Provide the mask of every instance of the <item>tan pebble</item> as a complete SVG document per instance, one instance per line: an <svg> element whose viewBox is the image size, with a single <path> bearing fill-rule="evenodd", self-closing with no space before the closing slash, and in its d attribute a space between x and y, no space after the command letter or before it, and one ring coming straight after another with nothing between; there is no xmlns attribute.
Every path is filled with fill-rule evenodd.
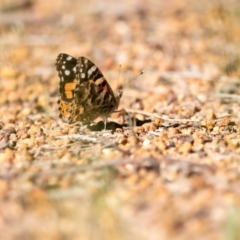
<svg viewBox="0 0 240 240"><path fill-rule="evenodd" d="M0 142L5 136L5 135L2 131L0 134Z"/></svg>
<svg viewBox="0 0 240 240"><path fill-rule="evenodd" d="M130 104L131 108L140 110L144 109L144 108L143 104L142 99L137 98L135 101L135 103L134 101L131 105Z"/></svg>
<svg viewBox="0 0 240 240"><path fill-rule="evenodd" d="M60 159L64 158L65 153L66 155L66 150L62 149L63 150L60 149L57 153L57 157Z"/></svg>
<svg viewBox="0 0 240 240"><path fill-rule="evenodd" d="M128 178L127 177L125 181L126 185L131 186L136 184L139 179L139 175L134 173L132 173Z"/></svg>
<svg viewBox="0 0 240 240"><path fill-rule="evenodd" d="M79 127L77 126L73 126L75 127L72 127L69 129L68 134L74 134L79 132Z"/></svg>
<svg viewBox="0 0 240 240"><path fill-rule="evenodd" d="M53 131L49 131L49 135L50 137L54 137L63 135L61 130L51 130Z"/></svg>
<svg viewBox="0 0 240 240"><path fill-rule="evenodd" d="M9 185L6 181L0 180L0 199L4 198L8 192L9 188Z"/></svg>
<svg viewBox="0 0 240 240"><path fill-rule="evenodd" d="M119 133L123 133L123 129L119 128L116 128L115 132L121 134Z"/></svg>
<svg viewBox="0 0 240 240"><path fill-rule="evenodd" d="M228 135L225 137L228 139L234 139L238 137L238 134L237 133L233 133Z"/></svg>
<svg viewBox="0 0 240 240"><path fill-rule="evenodd" d="M30 190L26 196L29 203L30 201L30 204L34 204L35 208L37 205L41 206L41 209L47 211L47 209L44 209L43 206L46 207L46 203L48 206L48 197L46 191L45 191L42 189L35 187L37 188L33 188L31 191ZM48 183L52 181L53 182L52 185L55 185L55 177L50 177L48 181ZM41 210L39 209L34 209L38 211ZM50 183L49 185L51 185Z"/></svg>
<svg viewBox="0 0 240 240"><path fill-rule="evenodd" d="M181 133L177 128L169 128L168 133L168 137L171 137Z"/></svg>
<svg viewBox="0 0 240 240"><path fill-rule="evenodd" d="M48 185L53 185L51 186L58 185L58 178L55 176L53 176L49 178L48 181Z"/></svg>
<svg viewBox="0 0 240 240"><path fill-rule="evenodd" d="M192 144L189 142L185 142L178 147L178 152L184 154L186 154L190 152L192 148Z"/></svg>
<svg viewBox="0 0 240 240"><path fill-rule="evenodd" d="M19 121L18 127L18 131L22 130L23 129L29 129L29 127L33 124L29 124L28 122L28 124L25 122L21 121L20 123Z"/></svg>
<svg viewBox="0 0 240 240"><path fill-rule="evenodd" d="M9 144L11 146L9 147L14 146L18 139L16 134L11 134L9 138Z"/></svg>
<svg viewBox="0 0 240 240"><path fill-rule="evenodd" d="M124 137L123 137L118 140L118 144L121 144L126 145L128 141L128 139Z"/></svg>
<svg viewBox="0 0 240 240"><path fill-rule="evenodd" d="M133 134L135 135L135 133L132 133L134 132L132 130L128 129L126 130L124 130L124 135L127 136L132 136Z"/></svg>
<svg viewBox="0 0 240 240"><path fill-rule="evenodd" d="M34 137L33 139L29 138L25 138L27 139L23 139L22 142L26 144L27 144L28 148L32 148L34 145Z"/></svg>
<svg viewBox="0 0 240 240"><path fill-rule="evenodd" d="M204 143L204 139L200 137L195 137L194 135L194 145L203 144Z"/></svg>
<svg viewBox="0 0 240 240"><path fill-rule="evenodd" d="M6 162L8 163L12 163L14 161L15 157L15 152L12 150L8 148L6 148L5 151L0 153L0 163Z"/></svg>
<svg viewBox="0 0 240 240"><path fill-rule="evenodd" d="M31 108L27 107L23 108L22 110L18 115L18 117L27 116L31 114L32 110Z"/></svg>
<svg viewBox="0 0 240 240"><path fill-rule="evenodd" d="M196 143L196 145L194 142L193 149L195 151L200 151L204 149L204 144L200 143Z"/></svg>
<svg viewBox="0 0 240 240"><path fill-rule="evenodd" d="M28 131L26 132L31 135L36 135L40 130L40 126L32 125Z"/></svg>
<svg viewBox="0 0 240 240"><path fill-rule="evenodd" d="M150 130L153 131L155 131L158 127L155 123L151 122L150 126Z"/></svg>
<svg viewBox="0 0 240 240"><path fill-rule="evenodd" d="M67 144L71 143L71 139L69 138L64 138L66 139L62 139L62 141L64 145L69 145Z"/></svg>
<svg viewBox="0 0 240 240"><path fill-rule="evenodd" d="M183 134L190 135L192 135L194 133L194 129L192 128L184 128L179 131Z"/></svg>
<svg viewBox="0 0 240 240"><path fill-rule="evenodd" d="M41 95L40 95L37 100L38 105L44 108L45 110L48 106L48 104L47 99L45 94Z"/></svg>
<svg viewBox="0 0 240 240"><path fill-rule="evenodd" d="M20 143L17 144L17 150L20 151L24 151L28 149L28 145L25 143L20 142Z"/></svg>
<svg viewBox="0 0 240 240"><path fill-rule="evenodd" d="M213 111L211 112L206 116L207 120L215 120L217 118L214 112Z"/></svg>
<svg viewBox="0 0 240 240"><path fill-rule="evenodd" d="M165 150L167 148L167 144L163 141L160 139L158 141L154 141L154 145L161 151Z"/></svg>
<svg viewBox="0 0 240 240"><path fill-rule="evenodd" d="M1 78L5 78L9 79L11 78L15 78L17 74L16 70L12 67L4 66L6 67L2 67L0 70L0 74Z"/></svg>
<svg viewBox="0 0 240 240"><path fill-rule="evenodd" d="M168 141L169 140L168 133L166 132L164 132L160 135L162 136L159 136L160 139L164 141Z"/></svg>
<svg viewBox="0 0 240 240"><path fill-rule="evenodd" d="M163 174L163 179L166 179L171 182L177 179L178 175L178 171L174 169L168 169L164 171Z"/></svg>
<svg viewBox="0 0 240 240"><path fill-rule="evenodd" d="M6 94L2 94L0 100L0 104L2 105L6 104L9 100L8 95Z"/></svg>
<svg viewBox="0 0 240 240"><path fill-rule="evenodd" d="M85 134L89 134L91 131L89 128L85 128L84 131Z"/></svg>
<svg viewBox="0 0 240 240"><path fill-rule="evenodd" d="M141 114L137 114L135 115L136 119L137 119L141 121L144 121L145 117L145 116Z"/></svg>
<svg viewBox="0 0 240 240"><path fill-rule="evenodd" d="M26 59L29 54L29 49L26 47L20 47L16 48L15 46L14 51L11 51L11 53L10 57L13 62L20 62Z"/></svg>
<svg viewBox="0 0 240 240"><path fill-rule="evenodd" d="M141 134L144 130L144 128L142 127L134 127L133 131L138 134Z"/></svg>
<svg viewBox="0 0 240 240"><path fill-rule="evenodd" d="M133 173L134 171L135 173L135 166L133 164L129 163L127 164L118 166L118 170L121 172L122 176L126 176Z"/></svg>
<svg viewBox="0 0 240 240"><path fill-rule="evenodd" d="M102 149L102 153L104 154L104 158L111 159L112 159L116 156L115 151L112 150L114 149L106 148L104 149Z"/></svg>
<svg viewBox="0 0 240 240"><path fill-rule="evenodd" d="M19 202L21 201L12 201L8 204L12 204L9 206L11 206L9 210L8 211L8 216L9 218L17 220L18 218L18 220L22 219L22 215L23 217L25 210L25 206L24 208L22 204L22 203ZM24 209L23 211L23 207Z"/></svg>
<svg viewBox="0 0 240 240"><path fill-rule="evenodd" d="M192 136L194 139L202 139L202 134L198 132L194 132Z"/></svg>
<svg viewBox="0 0 240 240"><path fill-rule="evenodd" d="M144 148L148 148L151 142L149 139L145 139L142 144Z"/></svg>
<svg viewBox="0 0 240 240"><path fill-rule="evenodd" d="M30 136L25 130L21 130L17 132L17 136L22 139L29 138Z"/></svg>
<svg viewBox="0 0 240 240"><path fill-rule="evenodd" d="M212 130L214 128L215 124L213 121L203 121L201 122L202 126L206 127L208 130Z"/></svg>
<svg viewBox="0 0 240 240"><path fill-rule="evenodd" d="M239 147L240 145L240 139L226 139L228 149L233 150Z"/></svg>
<svg viewBox="0 0 240 240"><path fill-rule="evenodd" d="M45 141L45 140L44 136L41 136L34 138L34 145L39 146L43 145Z"/></svg>
<svg viewBox="0 0 240 240"><path fill-rule="evenodd" d="M61 177L63 178L59 179L59 184L60 188L62 188L69 189L71 184L71 178L68 176L64 176L66 177Z"/></svg>
<svg viewBox="0 0 240 240"><path fill-rule="evenodd" d="M54 145L59 146L63 146L69 143L70 139L58 139L54 141Z"/></svg>
<svg viewBox="0 0 240 240"><path fill-rule="evenodd" d="M160 127L164 122L165 121L161 118L154 118L153 123L158 127Z"/></svg>
<svg viewBox="0 0 240 240"><path fill-rule="evenodd" d="M4 131L6 135L9 135L13 133L16 133L16 131L14 127L7 127L3 129L5 130Z"/></svg>
<svg viewBox="0 0 240 240"><path fill-rule="evenodd" d="M231 121L232 120L228 117L226 117L217 122L217 125L220 126L227 126Z"/></svg>
<svg viewBox="0 0 240 240"><path fill-rule="evenodd" d="M14 92L10 92L7 96L7 98L9 102L18 101L19 99L19 95L16 94L15 91ZM17 116L21 116L20 112Z"/></svg>
<svg viewBox="0 0 240 240"><path fill-rule="evenodd" d="M152 124L150 123L146 123L142 125L142 126L144 130L144 132L148 132L150 130L154 130L152 128ZM157 127L154 129L155 130Z"/></svg>
<svg viewBox="0 0 240 240"><path fill-rule="evenodd" d="M131 146L137 145L136 144L138 140L135 136L130 136L128 139L128 145Z"/></svg>

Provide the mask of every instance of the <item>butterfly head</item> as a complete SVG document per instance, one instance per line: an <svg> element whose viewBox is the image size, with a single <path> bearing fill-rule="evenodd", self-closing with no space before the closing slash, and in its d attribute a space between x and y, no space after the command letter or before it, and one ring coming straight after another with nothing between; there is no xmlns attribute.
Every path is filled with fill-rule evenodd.
<svg viewBox="0 0 240 240"><path fill-rule="evenodd" d="M120 102L120 100L123 94L123 88L121 87L119 87L117 91L114 93L117 105L116 103L116 108L115 111L118 107Z"/></svg>

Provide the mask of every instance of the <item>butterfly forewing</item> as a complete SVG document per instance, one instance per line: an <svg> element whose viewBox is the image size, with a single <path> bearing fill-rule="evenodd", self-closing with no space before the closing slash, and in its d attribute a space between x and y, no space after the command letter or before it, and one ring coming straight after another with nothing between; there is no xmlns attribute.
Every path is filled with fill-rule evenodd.
<svg viewBox="0 0 240 240"><path fill-rule="evenodd" d="M57 57L56 64L56 68L58 72L59 78L60 78L59 91L61 98L64 102L71 102L74 98L74 91L77 85L76 70L77 59L69 55L62 53Z"/></svg>
<svg viewBox="0 0 240 240"><path fill-rule="evenodd" d="M79 58L77 61L77 70L80 82L79 82L80 84L84 82L92 80L94 82L99 79L102 78L103 78L103 74L101 72L97 67L95 64L94 64L88 59L84 57L79 57Z"/></svg>

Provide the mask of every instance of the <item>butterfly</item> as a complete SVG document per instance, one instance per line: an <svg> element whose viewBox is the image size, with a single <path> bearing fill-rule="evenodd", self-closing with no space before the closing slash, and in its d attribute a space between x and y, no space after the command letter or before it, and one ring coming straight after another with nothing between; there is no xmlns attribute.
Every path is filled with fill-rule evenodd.
<svg viewBox="0 0 240 240"><path fill-rule="evenodd" d="M77 59L65 53L58 54L56 61L56 67L60 79L59 88L59 98L58 102L59 106L60 118L69 123L81 122L84 124L89 124L99 117L103 117L105 120L105 130L106 128L106 122L109 115L118 109L119 103L122 96L122 89L116 92L115 93L97 66L88 59L84 57L80 57Z"/></svg>

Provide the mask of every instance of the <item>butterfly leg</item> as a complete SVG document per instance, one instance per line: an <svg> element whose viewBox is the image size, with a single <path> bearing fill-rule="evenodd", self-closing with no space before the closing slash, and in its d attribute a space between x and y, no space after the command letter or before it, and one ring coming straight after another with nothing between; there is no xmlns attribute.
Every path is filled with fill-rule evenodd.
<svg viewBox="0 0 240 240"><path fill-rule="evenodd" d="M104 131L106 131L107 123L107 116L105 116L104 119Z"/></svg>
<svg viewBox="0 0 240 240"><path fill-rule="evenodd" d="M121 113L122 118L122 122L124 125L125 121L126 115L128 115L127 111L124 109L119 109L121 110L117 110L113 112L116 113L121 112L122 114Z"/></svg>

